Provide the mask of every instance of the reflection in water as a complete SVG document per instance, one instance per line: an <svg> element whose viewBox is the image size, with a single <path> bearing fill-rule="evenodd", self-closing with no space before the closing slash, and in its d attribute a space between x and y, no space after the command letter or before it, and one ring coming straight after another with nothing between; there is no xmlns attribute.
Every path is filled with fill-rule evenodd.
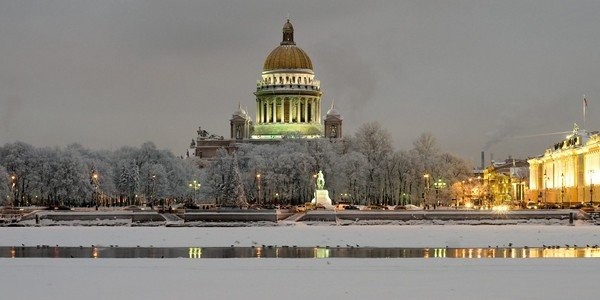
<svg viewBox="0 0 600 300"><path fill-rule="evenodd" d="M529 248L525 247L497 248L397 248L349 247L278 247L274 246L256 247L175 247L165 248L139 247L60 247L39 246L35 247L0 247L0 257L11 258L41 257L46 258L188 258L192 259L205 258L469 258L473 259L478 258L600 258L600 248L594 247Z"/></svg>

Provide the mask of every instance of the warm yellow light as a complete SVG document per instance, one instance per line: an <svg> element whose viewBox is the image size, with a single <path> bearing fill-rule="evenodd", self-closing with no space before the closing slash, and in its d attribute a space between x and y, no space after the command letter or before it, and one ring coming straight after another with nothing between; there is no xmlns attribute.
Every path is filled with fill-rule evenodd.
<svg viewBox="0 0 600 300"><path fill-rule="evenodd" d="M261 178L261 174L259 173L255 175L257 176L256 177L259 179Z"/></svg>
<svg viewBox="0 0 600 300"><path fill-rule="evenodd" d="M424 178L428 178L431 176L428 174L424 174L423 178L424 176Z"/></svg>
<svg viewBox="0 0 600 300"><path fill-rule="evenodd" d="M494 211L500 212L504 212L509 210L509 206L507 205L498 205L496 206L495 206L491 209Z"/></svg>
<svg viewBox="0 0 600 300"><path fill-rule="evenodd" d="M471 209L469 208L473 208L473 203L469 202L468 201L465 205L465 207Z"/></svg>

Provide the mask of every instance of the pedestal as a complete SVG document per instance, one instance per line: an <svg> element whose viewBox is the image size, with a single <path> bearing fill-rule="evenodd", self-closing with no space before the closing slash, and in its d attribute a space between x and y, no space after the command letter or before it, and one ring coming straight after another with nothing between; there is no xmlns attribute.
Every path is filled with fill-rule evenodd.
<svg viewBox="0 0 600 300"><path fill-rule="evenodd" d="M333 209L332 200L329 198L328 194L328 190L316 190L314 199L310 202L316 205L322 205L327 209Z"/></svg>

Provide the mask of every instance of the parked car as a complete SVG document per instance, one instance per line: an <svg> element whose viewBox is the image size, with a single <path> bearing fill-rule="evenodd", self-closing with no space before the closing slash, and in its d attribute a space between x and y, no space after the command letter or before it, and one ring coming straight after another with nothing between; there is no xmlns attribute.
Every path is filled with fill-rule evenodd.
<svg viewBox="0 0 600 300"><path fill-rule="evenodd" d="M346 205L344 209L347 210L359 210L359 208L357 206L353 205L348 205L347 207Z"/></svg>

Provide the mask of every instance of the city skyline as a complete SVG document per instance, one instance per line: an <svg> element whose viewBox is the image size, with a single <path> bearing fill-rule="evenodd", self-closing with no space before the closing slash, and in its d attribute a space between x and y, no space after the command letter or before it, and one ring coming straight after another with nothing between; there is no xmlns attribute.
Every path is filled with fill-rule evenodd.
<svg viewBox="0 0 600 300"><path fill-rule="evenodd" d="M509 156L524 157L538 155L564 136L546 134L571 130L574 122L591 130L600 129L597 120L600 70L594 63L600 61L599 21L594 15L600 8L600 4L592 1L560 2L483 1L429 2L415 1L363 3L335 1L281 4L277 1L177 2L144 1L123 3L119 1L38 3L13 1L0 3L0 67L0 144L21 141L41 146L56 146L79 143L87 147L112 149L127 145L137 146L149 140L182 156L199 126L228 138L227 120L240 103L256 116L254 92L265 57L280 41L282 24L289 18L294 24L297 44L311 57L322 86L324 111L334 101L344 117L346 135L353 134L362 123L377 121L390 131L397 149L409 149L414 139L423 132L432 132L443 149L461 156L478 166L482 149L499 161ZM583 93L588 97L587 123L582 123Z"/></svg>

